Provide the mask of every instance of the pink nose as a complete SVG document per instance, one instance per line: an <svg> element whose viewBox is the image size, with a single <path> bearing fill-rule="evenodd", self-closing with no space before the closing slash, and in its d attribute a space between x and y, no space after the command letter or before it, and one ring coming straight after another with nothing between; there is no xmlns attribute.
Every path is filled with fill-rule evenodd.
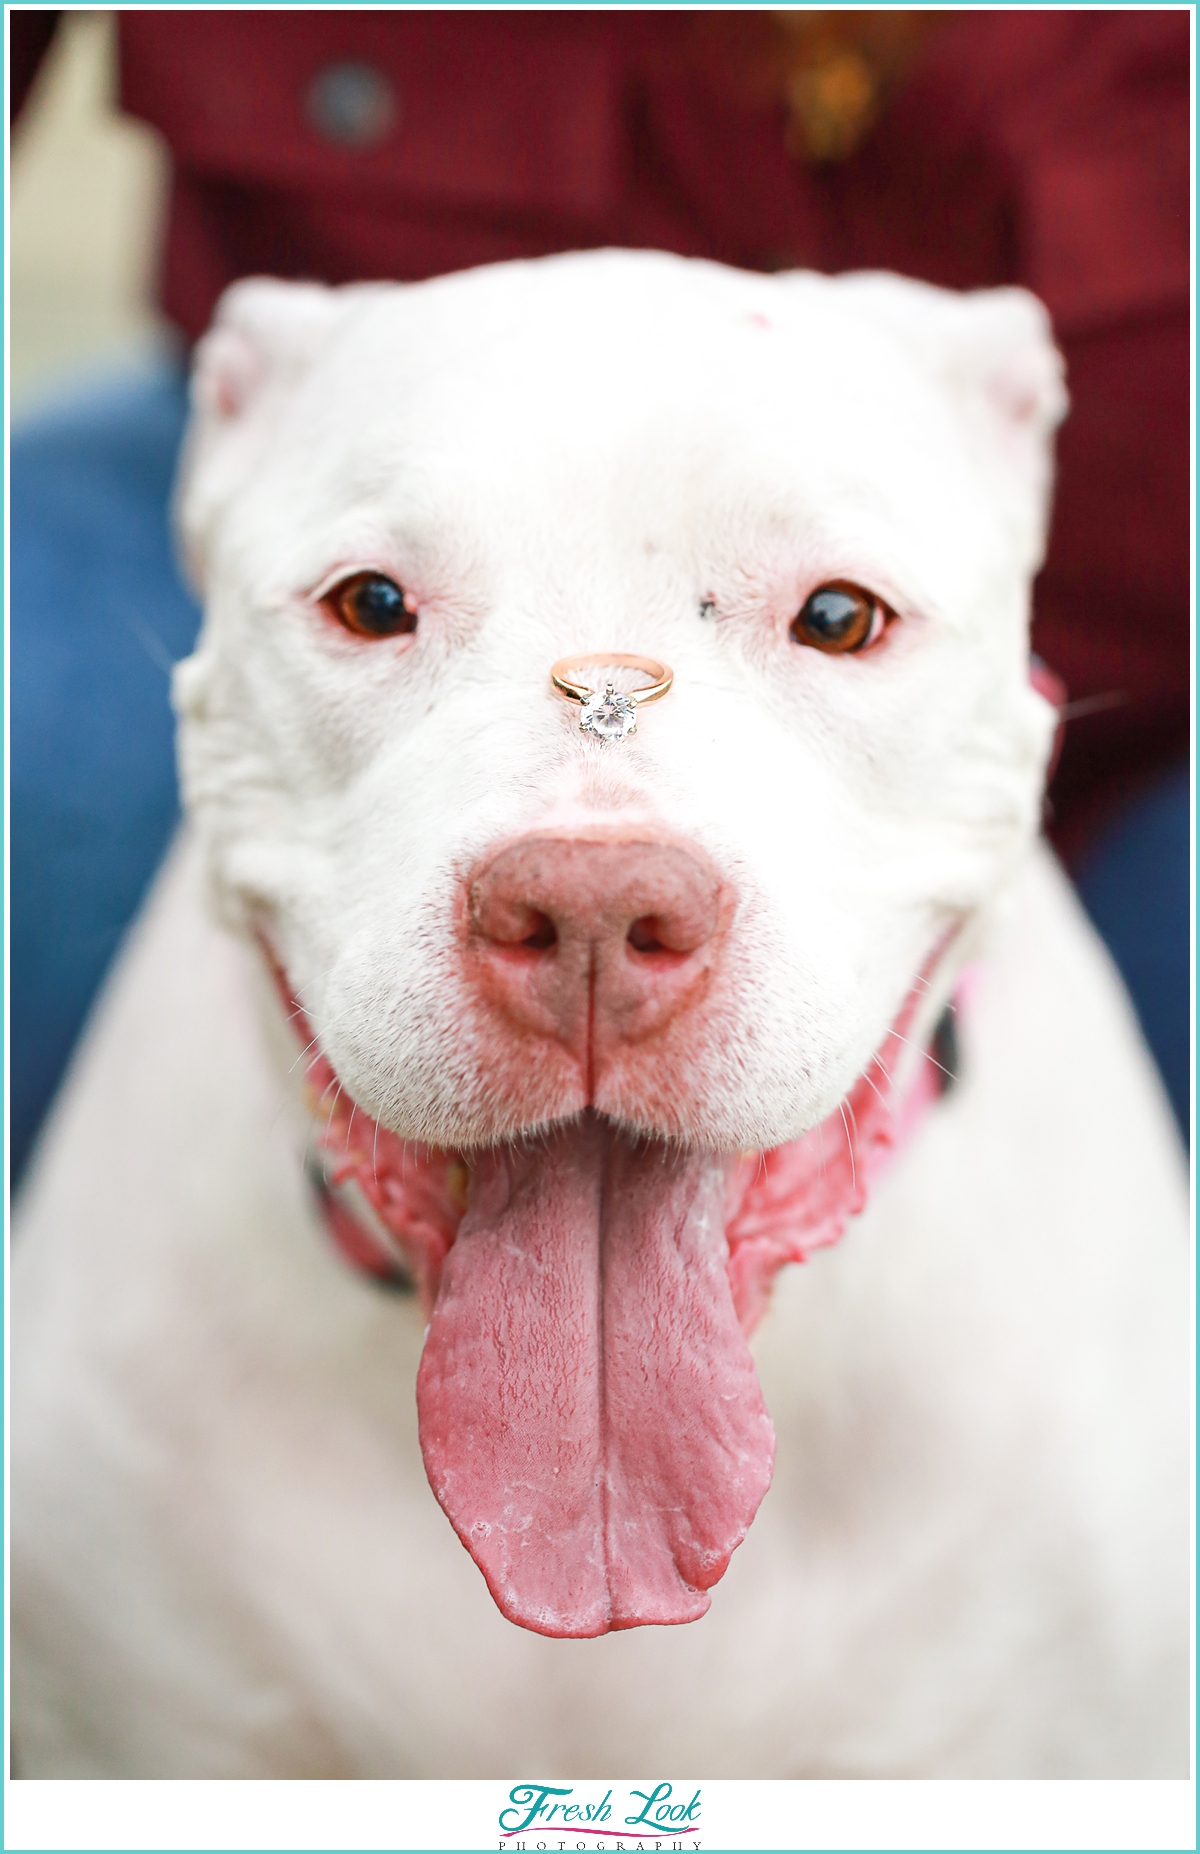
<svg viewBox="0 0 1200 1854"><path fill-rule="evenodd" d="M699 848L674 841L590 839L573 836L529 836L501 850L472 874L468 889L469 961L484 992L518 1026L561 1041L580 1055L649 1036L700 995L713 960L722 886L715 868Z"/></svg>

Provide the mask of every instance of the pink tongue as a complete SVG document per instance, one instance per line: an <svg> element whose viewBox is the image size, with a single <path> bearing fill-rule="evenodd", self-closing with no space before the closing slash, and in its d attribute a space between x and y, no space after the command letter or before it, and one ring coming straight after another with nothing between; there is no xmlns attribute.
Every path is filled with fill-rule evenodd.
<svg viewBox="0 0 1200 1854"><path fill-rule="evenodd" d="M417 1387L421 1443L432 1488L507 1618L547 1635L584 1637L647 1623L680 1623L700 1617L770 1482L775 1438L733 1305L725 1267L724 1204L728 1167L720 1161L627 1142L606 1124L588 1116L535 1146L485 1155L474 1170L469 1204L446 1262L422 1357Z"/></svg>

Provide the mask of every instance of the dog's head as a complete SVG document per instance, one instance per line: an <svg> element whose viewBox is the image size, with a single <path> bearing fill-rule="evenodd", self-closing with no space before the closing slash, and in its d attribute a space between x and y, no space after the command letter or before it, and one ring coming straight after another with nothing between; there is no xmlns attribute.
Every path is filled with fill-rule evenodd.
<svg viewBox="0 0 1200 1854"><path fill-rule="evenodd" d="M886 276L752 276L661 256L607 253L496 267L426 284L328 290L252 280L231 290L200 350L179 509L187 556L207 602L201 645L176 679L186 791L226 912L267 940L341 1085L360 1112L399 1137L468 1156L474 1192L434 1313L422 1420L428 1451L455 1457L434 1484L498 1593L507 1577L537 1590L508 1611L560 1634L681 1615L677 1584L698 1601L728 1559L694 1509L725 1485L759 1486L766 1431L722 1304L720 1207L731 1155L793 1143L837 1111L920 983L931 1012L1035 832L1054 713L1028 683L1028 601L1047 519L1050 436L1064 405L1059 366L1039 305L1018 290L957 296ZM606 651L669 663L675 684L624 739L597 739L549 684L555 660ZM671 1505L670 1425L692 1433L690 1515L665 1546L643 1515ZM544 1550L583 1565L578 1575L528 1571ZM671 1357L651 1395L650 1334ZM750 1413L734 1434L712 1412L731 1401ZM470 1419L462 1386L492 1356ZM510 1325L534 1334L512 1364Z"/></svg>

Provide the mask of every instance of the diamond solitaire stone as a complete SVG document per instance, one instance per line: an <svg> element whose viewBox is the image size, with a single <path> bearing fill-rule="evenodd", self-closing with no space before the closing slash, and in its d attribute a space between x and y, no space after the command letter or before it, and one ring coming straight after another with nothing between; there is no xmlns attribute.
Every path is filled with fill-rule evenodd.
<svg viewBox="0 0 1200 1854"><path fill-rule="evenodd" d="M612 684L606 684L603 690L593 693L581 709L580 728L606 739L622 739L636 731L637 704L627 695L616 691Z"/></svg>

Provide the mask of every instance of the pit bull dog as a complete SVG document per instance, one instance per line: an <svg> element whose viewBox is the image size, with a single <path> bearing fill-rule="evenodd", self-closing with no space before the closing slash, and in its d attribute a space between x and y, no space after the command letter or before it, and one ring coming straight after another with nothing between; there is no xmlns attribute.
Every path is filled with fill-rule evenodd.
<svg viewBox="0 0 1200 1854"><path fill-rule="evenodd" d="M1030 680L1027 621L1065 392L1042 310L1016 289L958 296L883 275L761 277L652 254L599 253L500 266L415 286L236 285L200 349L179 500L183 547L207 608L200 644L174 681L189 819L90 1029L27 1190L14 1267L14 1687L20 1768L33 1777L616 1776L651 1768L715 1777L1150 1777L1187 1774L1185 1197L1181 1159L1126 1001L1037 829L1057 713Z"/></svg>

